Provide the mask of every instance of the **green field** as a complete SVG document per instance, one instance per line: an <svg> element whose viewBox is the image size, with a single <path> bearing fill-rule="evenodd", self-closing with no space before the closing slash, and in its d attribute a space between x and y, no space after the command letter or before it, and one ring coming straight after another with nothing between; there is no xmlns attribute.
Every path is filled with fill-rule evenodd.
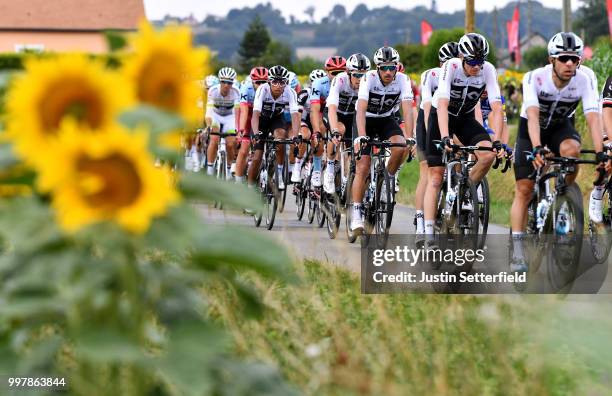
<svg viewBox="0 0 612 396"><path fill-rule="evenodd" d="M386 295L361 295L358 275L327 264L305 262L297 270L301 277L300 285L286 286L248 276L268 308L260 320L245 319L235 295L223 285L207 290L212 315L228 327L236 343L237 352L247 359L257 359L277 365L288 380L308 395L576 395L587 394L612 395L611 365L612 347L609 341L612 324L610 316L600 317L599 312L610 312L610 298L592 296L586 311L570 302L551 296L510 296Z"/></svg>

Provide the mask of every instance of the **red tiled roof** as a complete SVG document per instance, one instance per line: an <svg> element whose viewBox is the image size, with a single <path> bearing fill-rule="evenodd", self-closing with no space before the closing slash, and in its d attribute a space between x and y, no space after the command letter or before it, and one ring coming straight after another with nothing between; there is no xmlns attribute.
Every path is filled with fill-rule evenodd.
<svg viewBox="0 0 612 396"><path fill-rule="evenodd" d="M143 0L0 0L0 30L94 30L117 29L136 29L139 21L145 17Z"/></svg>

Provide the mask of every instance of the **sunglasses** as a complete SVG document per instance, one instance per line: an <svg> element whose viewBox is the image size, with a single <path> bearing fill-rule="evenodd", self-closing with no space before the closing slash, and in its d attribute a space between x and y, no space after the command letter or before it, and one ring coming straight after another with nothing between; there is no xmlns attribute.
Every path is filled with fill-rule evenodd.
<svg viewBox="0 0 612 396"><path fill-rule="evenodd" d="M466 60L465 63L473 67L477 66L481 66L484 64L484 60L480 59L472 59L470 60Z"/></svg>
<svg viewBox="0 0 612 396"><path fill-rule="evenodd" d="M258 85L260 85L265 83L268 81L262 80L258 81L253 81L253 84Z"/></svg>
<svg viewBox="0 0 612 396"><path fill-rule="evenodd" d="M568 63L566 62L571 60L572 64L576 64L580 62L580 57L569 55L560 55L562 56L558 56L558 60L563 63Z"/></svg>
<svg viewBox="0 0 612 396"><path fill-rule="evenodd" d="M366 73L351 73L351 76L358 79L362 78L365 74Z"/></svg>
<svg viewBox="0 0 612 396"><path fill-rule="evenodd" d="M223 84L229 85L233 85L233 81L229 81L221 80L220 83Z"/></svg>
<svg viewBox="0 0 612 396"><path fill-rule="evenodd" d="M397 70L397 66L395 65L386 65L382 66L377 67L382 71L395 71Z"/></svg>
<svg viewBox="0 0 612 396"><path fill-rule="evenodd" d="M328 72L331 74L329 75L336 76L344 71L342 70L335 70Z"/></svg>
<svg viewBox="0 0 612 396"><path fill-rule="evenodd" d="M282 80L272 80L270 81L271 85L276 86L284 86L288 83L286 81Z"/></svg>

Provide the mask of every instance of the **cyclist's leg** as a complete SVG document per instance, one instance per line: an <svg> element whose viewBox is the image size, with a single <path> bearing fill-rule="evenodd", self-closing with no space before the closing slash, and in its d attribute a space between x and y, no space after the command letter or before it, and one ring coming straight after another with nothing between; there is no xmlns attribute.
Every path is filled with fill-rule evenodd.
<svg viewBox="0 0 612 396"><path fill-rule="evenodd" d="M293 169L291 175L291 183L299 183L301 178L301 169L304 156L306 152L307 147L306 143L301 143L298 147L298 153L296 157L293 165ZM310 132L309 122L303 121L300 128L300 134L303 140L309 140L311 136L311 130ZM294 150L289 150L292 152Z"/></svg>
<svg viewBox="0 0 612 396"><path fill-rule="evenodd" d="M361 158L356 163L356 168L351 191L353 206L353 208L348 209L353 211L351 219L352 219L351 229L354 231L364 228L363 204L363 200L367 186L366 181L370 170L371 158L371 146L367 146L363 149ZM366 117L366 134L372 138L374 135L372 129L373 129L374 119ZM353 129L353 138L357 137L356 126Z"/></svg>
<svg viewBox="0 0 612 396"><path fill-rule="evenodd" d="M433 240L435 219L437 211L438 195L440 190L444 172L442 157L442 152L440 152L434 143L434 140L441 140L436 108L432 107L430 113L426 135L426 142L425 146L426 150L428 168L427 185L424 197L424 223L425 233L429 241ZM450 116L449 118L449 128L450 126Z"/></svg>
<svg viewBox="0 0 612 396"><path fill-rule="evenodd" d="M568 119L564 123L554 128L554 133L546 133L547 136L550 136L548 146L551 151L561 156L578 158L580 155L581 139L579 134ZM566 182L569 184L573 183L578 173L579 167L577 164L575 167L576 171L566 177Z"/></svg>
<svg viewBox="0 0 612 396"><path fill-rule="evenodd" d="M212 176L213 172L213 168L217 153L220 137L217 135L210 135L208 147L207 152L207 174ZM216 121L216 117L217 116L213 115L213 123L211 128L211 132L220 133L221 129L221 125Z"/></svg>
<svg viewBox="0 0 612 396"><path fill-rule="evenodd" d="M248 164L248 157L250 146L250 129L244 131L242 135L238 137L240 141L240 145L239 150L237 155L236 166L236 182L238 183L242 182L246 173L246 169Z"/></svg>
<svg viewBox="0 0 612 396"><path fill-rule="evenodd" d="M317 145L313 147L313 172L311 178L313 187L320 187L321 185L322 158L324 151L324 147L321 137L325 136L326 130L325 125L321 121L320 126L321 130L319 135L317 137Z"/></svg>
<svg viewBox="0 0 612 396"><path fill-rule="evenodd" d="M403 132L394 117L387 117L382 119L379 131L380 140L388 140L394 143L405 143L406 141L403 135ZM390 150L391 154L387 166L387 170L390 176L394 179L396 173L405 158L406 149L402 147L392 147Z"/></svg>
<svg viewBox="0 0 612 396"><path fill-rule="evenodd" d="M235 161L237 148L236 135L235 118L234 114L230 114L230 115L223 117L223 123L222 121L223 128L222 132L228 134L234 135L226 137L227 166L228 170L227 174L231 176L230 170L232 163Z"/></svg>
<svg viewBox="0 0 612 396"><path fill-rule="evenodd" d="M262 142L258 142L254 140L254 151L253 158L251 164L248 169L248 186L251 187L255 185L255 181L260 168L261 163L263 155L264 143ZM266 136L269 135L273 121L272 120L260 118L260 123L259 128Z"/></svg>
<svg viewBox="0 0 612 396"><path fill-rule="evenodd" d="M510 221L513 234L521 233L525 232L527 217L527 208L532 195L534 185L534 181L528 178L535 169L532 164L527 158L527 152L531 152L533 147L528 134L527 121L524 117L519 117L519 129L516 141L514 171L516 183L515 188L515 193L510 214Z"/></svg>
<svg viewBox="0 0 612 396"><path fill-rule="evenodd" d="M416 222L416 233L424 233L424 213L423 209L424 201L424 197L427 185L427 180L428 170L427 159L425 151L426 143L426 132L424 116L424 110L420 108L417 118L415 130L415 134L417 142L417 157L419 161L419 179L417 185L415 194Z"/></svg>

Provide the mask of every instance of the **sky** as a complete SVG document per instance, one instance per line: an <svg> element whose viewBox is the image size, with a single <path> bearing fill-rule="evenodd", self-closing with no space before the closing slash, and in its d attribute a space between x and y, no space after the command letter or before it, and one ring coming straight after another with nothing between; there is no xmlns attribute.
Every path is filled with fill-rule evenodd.
<svg viewBox="0 0 612 396"><path fill-rule="evenodd" d="M304 0L298 1L276 0L225 0L218 2L214 0L144 0L146 14L148 18L153 20L162 18L167 14L175 16L187 16L193 13L196 18L202 21L207 15L224 16L233 8L253 7L260 2L262 3L269 2L276 8L281 10L282 14L287 18L292 14L299 20L307 20L304 10L311 5L315 7L316 11L314 16L317 21L328 15L335 4L342 3L349 14L359 3L363 3L374 9L373 3L363 0L354 1L350 0L337 1L321 0ZM419 5L429 7L432 0L397 0L393 1L387 0L376 0L375 7L391 6L400 9L411 9ZM439 12L452 12L464 9L465 2L458 0L437 0L437 7ZM475 0L477 11L491 11L494 5L502 7L511 1L508 0L486 1L482 0ZM538 0L548 7L562 8L562 0ZM576 9L579 5L577 0L573 0L571 8Z"/></svg>

